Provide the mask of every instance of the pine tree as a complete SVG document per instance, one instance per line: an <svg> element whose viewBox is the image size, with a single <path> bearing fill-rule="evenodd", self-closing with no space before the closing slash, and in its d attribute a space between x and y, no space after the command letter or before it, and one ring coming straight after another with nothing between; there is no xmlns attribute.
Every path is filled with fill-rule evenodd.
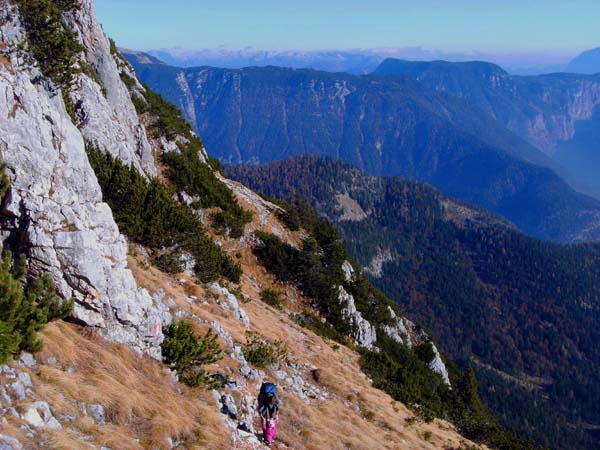
<svg viewBox="0 0 600 450"><path fill-rule="evenodd" d="M18 356L21 351L36 352L43 346L36 333L47 323L53 320L65 318L72 314L73 301L64 301L56 294L54 284L48 275L44 275L32 280L23 287L23 281L25 274L23 258L19 258L15 264L10 252L1 260L0 267L0 364L6 363L10 358Z"/></svg>
<svg viewBox="0 0 600 450"><path fill-rule="evenodd" d="M209 384L209 377L207 373L203 368L204 365L213 363L222 358L222 352L217 341L217 336L210 328L204 336L200 337L194 332L192 323L183 321L172 324L164 330L165 335L165 339L162 345L162 353L165 360L171 367L176 370L181 381L191 386L197 386Z"/></svg>

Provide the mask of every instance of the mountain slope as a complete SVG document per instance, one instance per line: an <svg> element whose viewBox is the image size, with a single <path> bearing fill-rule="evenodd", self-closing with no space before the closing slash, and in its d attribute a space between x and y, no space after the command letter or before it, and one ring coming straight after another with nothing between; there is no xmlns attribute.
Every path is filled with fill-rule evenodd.
<svg viewBox="0 0 600 450"><path fill-rule="evenodd" d="M518 135L548 155L553 156L583 183L587 184L597 196L600 191L600 183L595 175L600 168L597 164L599 151L596 141L591 141L584 148L591 157L583 158L587 155L581 148L582 142L592 136L590 129L594 128L594 121L600 109L600 76L579 75L562 73L525 77L509 75L496 65L483 62L451 63L443 61L417 62L388 59L379 66L373 75L382 77L397 76L409 76L435 91L455 96L490 115L500 124ZM578 157L582 160L579 165L572 160ZM590 168L589 172L585 172L582 167Z"/></svg>
<svg viewBox="0 0 600 450"><path fill-rule="evenodd" d="M543 155L497 124L487 115L455 99L436 94L407 79L381 80L348 75L270 67L235 70L201 68L182 70L163 65L139 63L139 56L129 55L140 78L173 101L203 136L209 149L223 161L266 162L296 154L316 154L340 158L372 174L397 175L431 183L446 193L499 213L530 234L547 239L574 241L598 238L600 203L575 192L552 171L524 161L551 165Z"/></svg>
<svg viewBox="0 0 600 450"><path fill-rule="evenodd" d="M567 72L585 74L596 74L600 73L600 48L595 48L583 52L574 58L568 65L565 70Z"/></svg>
<svg viewBox="0 0 600 450"><path fill-rule="evenodd" d="M565 246L542 242L525 236L497 217L449 199L428 186L396 178L371 177L348 165L331 160L305 157L286 160L263 166L227 166L227 175L271 196L284 197L297 195L310 200L320 215L338 224L351 255L363 266L373 282L398 303L406 313L417 318L445 343L452 356L475 367L482 378L483 393L506 423L551 448L600 448L591 430L600 422L597 409L600 393L596 382L600 368L600 355L596 344L600 339L596 325L600 319L600 247L591 245Z"/></svg>
<svg viewBox="0 0 600 450"><path fill-rule="evenodd" d="M203 145L174 107L141 85L96 20L91 0L23 0L0 3L0 86L4 101L0 102L1 204L0 234L3 253L0 296L0 355L2 364L0 368L0 448L60 448L171 449L175 448L264 449L256 434L256 395L262 380L277 380L283 400L281 437L274 448L428 448L472 446L449 423L432 419L431 412L456 419L457 426L476 416L478 438L520 440L498 427L476 395L476 381L469 371L463 374L441 355L429 334L407 319L353 267L331 225L315 221L293 232L280 221L285 211L217 173ZM292 250L313 264L303 275L318 275L312 283L278 280L264 268L270 263L265 251L271 243ZM46 348L36 355L20 354L9 331L13 311L27 332L32 352L41 350L34 339L43 321L43 306L69 305L72 296L76 306L69 321L51 325L39 333ZM367 378L362 357L387 358L390 352L411 363L409 369L391 365L401 378L386 380L395 388L394 399L376 388L382 381ZM42 294L34 295L35 280L43 280ZM412 410L396 401L408 397ZM297 270L285 261L281 270ZM329 337L320 339L311 329Z"/></svg>

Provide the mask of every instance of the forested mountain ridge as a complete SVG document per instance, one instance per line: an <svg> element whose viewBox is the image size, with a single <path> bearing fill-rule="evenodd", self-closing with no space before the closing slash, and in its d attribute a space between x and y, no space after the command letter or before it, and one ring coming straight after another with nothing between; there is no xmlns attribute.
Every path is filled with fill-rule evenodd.
<svg viewBox="0 0 600 450"><path fill-rule="evenodd" d="M600 202L577 193L549 168L554 164L549 158L497 123L489 114L454 96L437 93L406 77L386 79L271 67L234 70L207 68L178 69L161 64L149 63L139 54L126 54L142 80L174 102L202 136L209 150L222 161L255 163L266 162L297 154L316 154L334 157L349 162L371 174L398 175L432 184L445 193L498 213L529 234L546 239L571 242L596 239L600 234Z"/></svg>
<svg viewBox="0 0 600 450"><path fill-rule="evenodd" d="M483 62L452 63L443 61L417 62L387 59L373 72L374 76L386 77L393 76L411 77L434 91L449 94L469 103L492 117L501 125L524 139L560 163L591 190L596 196L600 195L600 183L597 176L600 165L600 140L594 131L600 122L600 74L590 75L570 73L557 73L533 76L512 76L494 64Z"/></svg>
<svg viewBox="0 0 600 450"><path fill-rule="evenodd" d="M506 423L551 448L598 448L598 441L591 430L600 422L597 405L600 398L597 382L600 365L598 322L600 318L600 245L558 245L529 238L498 218L447 198L429 186L393 177L371 177L344 163L319 158L297 157L263 166L226 166L227 174L270 196L282 198L299 196L310 201L320 215L337 224L352 255L363 267L373 283L398 302L403 311L416 317L447 345L444 349L464 364L473 364L482 379L482 393Z"/></svg>

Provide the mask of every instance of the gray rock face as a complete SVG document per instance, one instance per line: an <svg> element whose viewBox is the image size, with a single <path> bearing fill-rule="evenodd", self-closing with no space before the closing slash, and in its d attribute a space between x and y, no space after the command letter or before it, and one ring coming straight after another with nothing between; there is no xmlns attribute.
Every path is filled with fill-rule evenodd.
<svg viewBox="0 0 600 450"><path fill-rule="evenodd" d="M398 343L407 345L410 349L412 346L412 342L407 328L405 322L404 318L398 317L392 308L388 306L388 310L391 317L395 324L391 326L386 324L383 329L386 334Z"/></svg>
<svg viewBox="0 0 600 450"><path fill-rule="evenodd" d="M442 378L444 382L447 386L452 387L449 379L449 375L446 367L436 346L432 342L432 348L435 356L433 360L429 364L429 368L435 373L439 374Z"/></svg>
<svg viewBox="0 0 600 450"><path fill-rule="evenodd" d="M419 345L427 343L431 345L434 357L428 365L432 372L439 374L442 378L445 384L451 388L451 384L447 369L436 346L425 332L411 321L405 318L399 318L390 307L390 313L392 317L397 323L393 326L388 326L384 327L384 331L393 339L400 343L404 343L410 348L414 345Z"/></svg>
<svg viewBox="0 0 600 450"><path fill-rule="evenodd" d="M342 265L342 269L344 273L346 283L347 282L353 282L355 278L355 276L354 269L349 261L345 261Z"/></svg>
<svg viewBox="0 0 600 450"><path fill-rule="evenodd" d="M341 304L344 305L342 312L344 317L355 329L353 336L359 346L369 349L373 349L376 339L376 329L372 324L362 317L362 314L356 309L354 297L345 290L343 286L339 286L339 291L338 298Z"/></svg>
<svg viewBox="0 0 600 450"><path fill-rule="evenodd" d="M227 303L224 305L226 309L231 309L236 319L242 322L247 329L250 324L250 320L245 311L241 308L237 299L228 289L215 282L210 285L210 288L217 293L224 297Z"/></svg>
<svg viewBox="0 0 600 450"><path fill-rule="evenodd" d="M34 427L39 428L61 429L62 427L60 423L55 419L47 402L39 401L32 404L23 416L24 420Z"/></svg>
<svg viewBox="0 0 600 450"><path fill-rule="evenodd" d="M93 68L101 81L101 87L86 74L80 74L71 96L78 109L77 114L81 121L79 125L85 139L92 141L115 156L145 172L150 175L157 175L151 147L148 141L144 126L140 123L128 90L121 80L117 63L110 52L110 44L99 23L97 22L93 0L81 0L82 8L69 17L68 22L78 34L86 49L84 61Z"/></svg>
<svg viewBox="0 0 600 450"><path fill-rule="evenodd" d="M89 53L102 63L98 69L107 91L107 99L101 100L90 91L102 90L83 75L79 77L77 92L87 119L83 121L83 133L72 123L59 93L47 82L40 82L41 74L38 68L26 64L17 47L25 37L17 14L10 14L7 2L0 3L0 16L8 19L0 24L0 39L9 46L2 51L7 60L0 64L0 155L7 164L11 187L0 215L2 219L1 241L27 253L31 272L51 274L63 299L73 297L76 302L74 317L86 324L99 328L104 336L158 357L160 353L158 346L163 339L161 315L147 292L138 288L131 272L127 267L127 242L119 232L108 205L102 201L102 194L85 152L84 138L94 138L92 133L98 133L98 144L119 151L120 156L153 174L153 169L143 136L136 138L136 122L129 97L125 98L115 65L100 27L95 21L93 8L90 1L84 0L82 9L72 20Z"/></svg>
<svg viewBox="0 0 600 450"><path fill-rule="evenodd" d="M22 444L17 440L9 436L4 435L0 434L0 450L22 450L23 448Z"/></svg>
<svg viewBox="0 0 600 450"><path fill-rule="evenodd" d="M37 363L36 359L35 358L32 354L28 353L23 353L20 357L20 363L27 367L34 367Z"/></svg>
<svg viewBox="0 0 600 450"><path fill-rule="evenodd" d="M105 425L106 423L106 417L105 410L103 406L99 404L90 404L87 409L88 409L95 422L99 425Z"/></svg>
<svg viewBox="0 0 600 450"><path fill-rule="evenodd" d="M253 421L257 414L257 403L254 396L248 395L244 395L241 400L240 417L240 423L244 423L250 432L254 432Z"/></svg>
<svg viewBox="0 0 600 450"><path fill-rule="evenodd" d="M10 392L14 397L14 398L18 400L22 400L26 398L26 392L24 383L20 380L17 381L9 385L8 388Z"/></svg>

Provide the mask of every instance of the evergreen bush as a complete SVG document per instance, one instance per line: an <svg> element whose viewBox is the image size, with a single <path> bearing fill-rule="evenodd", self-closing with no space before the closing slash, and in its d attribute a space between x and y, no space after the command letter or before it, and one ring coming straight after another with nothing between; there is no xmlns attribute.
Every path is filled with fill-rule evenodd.
<svg viewBox="0 0 600 450"><path fill-rule="evenodd" d="M26 30L29 49L33 58L37 61L44 76L50 79L60 88L67 112L74 123L76 122L75 107L70 99L68 93L74 81L76 73L82 70L76 68L77 57L85 49L79 42L74 31L64 25L63 14L77 10L81 6L79 0L17 0L22 22Z"/></svg>
<svg viewBox="0 0 600 450"><path fill-rule="evenodd" d="M213 281L222 276L234 282L238 282L241 275L241 268L217 245L207 235L199 220L190 208L177 200L158 179L147 180L132 166L126 165L119 159L99 149L94 144L87 142L86 147L90 163L94 170L106 201L111 208L120 230L134 242L150 247L160 254L154 260L157 265L170 273L182 271L177 258L184 251L190 251L196 262L195 272L199 280L206 282Z"/></svg>
<svg viewBox="0 0 600 450"><path fill-rule="evenodd" d="M68 317L72 314L73 300L63 301L56 293L54 284L48 275L31 279L26 283L25 259L22 255L15 263L9 251L0 262L0 364L6 363L9 359L17 357L23 351L35 353L41 350L42 344L37 335L44 325L51 321Z"/></svg>
<svg viewBox="0 0 600 450"><path fill-rule="evenodd" d="M261 300L266 303L278 309L281 309L283 300L282 298L282 294L278 291L268 288L264 288L260 293Z"/></svg>
<svg viewBox="0 0 600 450"><path fill-rule="evenodd" d="M246 331L246 343L243 352L247 362L257 367L265 368L273 364L285 362L287 359L288 353L288 349L282 341L270 341L254 331Z"/></svg>
<svg viewBox="0 0 600 450"><path fill-rule="evenodd" d="M203 366L216 362L222 358L222 352L217 341L217 336L210 328L204 336L199 336L194 332L193 323L183 321L172 324L164 329L165 339L162 345L162 354L165 361L172 369L176 370L180 381L192 387L204 386L211 387L211 379Z"/></svg>

